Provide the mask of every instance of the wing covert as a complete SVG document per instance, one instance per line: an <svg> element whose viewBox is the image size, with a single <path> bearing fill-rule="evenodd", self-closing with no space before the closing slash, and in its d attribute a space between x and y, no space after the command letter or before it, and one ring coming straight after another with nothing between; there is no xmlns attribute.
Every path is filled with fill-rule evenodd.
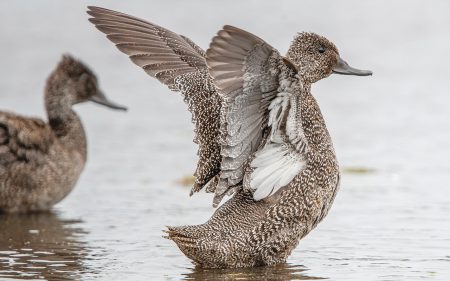
<svg viewBox="0 0 450 281"><path fill-rule="evenodd" d="M222 157L220 177L216 189L214 205L218 204L226 193L241 183L244 177L246 163L261 145L266 131L269 114L269 105L277 96L281 78L295 75L295 71L289 68L283 61L283 57L272 47L257 36L232 26L225 26L212 41L210 47L206 53L206 62L215 84L224 100L221 113L221 153Z"/></svg>
<svg viewBox="0 0 450 281"><path fill-rule="evenodd" d="M0 115L0 165L5 166L15 161L39 161L44 158L43 155L47 153L54 140L55 136L49 126L41 120L30 118L24 118L11 114L2 112Z"/></svg>

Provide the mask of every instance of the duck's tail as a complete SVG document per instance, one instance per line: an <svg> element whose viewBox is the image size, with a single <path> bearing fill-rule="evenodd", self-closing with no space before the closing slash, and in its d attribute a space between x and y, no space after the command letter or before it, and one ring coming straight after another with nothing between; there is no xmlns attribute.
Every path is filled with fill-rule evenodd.
<svg viewBox="0 0 450 281"><path fill-rule="evenodd" d="M173 241L181 248L193 248L197 247L196 244L196 239L193 238L183 233L180 229L180 227L167 226L167 230L162 230L168 235L162 236L165 238Z"/></svg>
<svg viewBox="0 0 450 281"><path fill-rule="evenodd" d="M212 268L235 267L240 267L241 261L250 249L246 242L245 238L260 219L265 208L264 203L252 201L252 198L242 193L236 195L216 210L214 214L206 223L199 225L173 227L168 225L165 238L175 242L181 251L196 264L205 267ZM237 256L237 252L242 253ZM238 256L240 260L236 260Z"/></svg>
<svg viewBox="0 0 450 281"><path fill-rule="evenodd" d="M163 230L166 234L164 238L174 241L180 250L190 259L197 265L205 266L208 262L208 257L205 257L205 252L201 246L204 240L201 236L204 231L201 225L196 225L192 226L178 226L180 227L167 226L167 230Z"/></svg>

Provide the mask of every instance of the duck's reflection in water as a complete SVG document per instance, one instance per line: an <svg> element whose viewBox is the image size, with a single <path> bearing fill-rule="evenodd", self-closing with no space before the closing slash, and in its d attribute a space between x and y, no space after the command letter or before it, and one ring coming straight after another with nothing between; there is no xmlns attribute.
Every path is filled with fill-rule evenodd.
<svg viewBox="0 0 450 281"><path fill-rule="evenodd" d="M86 232L79 227L81 221L63 219L56 213L46 212L48 213L38 213L23 215L16 215L0 214L0 280L3 278L61 280L76 280L80 278L80 273L88 271L83 266L83 260L88 254L82 239Z"/></svg>
<svg viewBox="0 0 450 281"><path fill-rule="evenodd" d="M238 269L210 269L194 268L191 273L184 274L184 280L209 280L213 281L250 280L258 281L263 280L302 280L315 280L324 279L324 278L308 276L306 274L307 268L301 265L279 264L279 265L267 267L246 268Z"/></svg>

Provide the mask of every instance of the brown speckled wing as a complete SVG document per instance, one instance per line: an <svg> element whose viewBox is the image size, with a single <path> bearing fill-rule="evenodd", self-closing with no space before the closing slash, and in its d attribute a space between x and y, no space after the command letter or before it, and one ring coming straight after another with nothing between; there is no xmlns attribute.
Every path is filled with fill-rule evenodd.
<svg viewBox="0 0 450 281"><path fill-rule="evenodd" d="M207 51L207 57L206 61L213 80L224 100L221 115L221 151L222 159L220 177L216 190L214 205L218 204L226 193L230 192L243 181L245 164L262 143L264 131L267 126L269 103L276 97L279 84L280 65L284 64L281 56L275 49L256 36L240 29L230 26L225 26L212 41L210 47Z"/></svg>
<svg viewBox="0 0 450 281"><path fill-rule="evenodd" d="M219 171L221 158L218 140L221 101L208 73L205 60L205 52L187 37L175 33L162 27L128 15L107 9L95 7L89 7L88 14L92 16L89 20L102 32L106 34L108 39L115 43L119 50L128 55L133 62L144 69L148 74L162 82L172 90L179 91L184 95L184 99L192 115L192 120L195 125L195 142L199 144L199 160L195 174L196 180L191 192L196 192L203 188Z"/></svg>
<svg viewBox="0 0 450 281"><path fill-rule="evenodd" d="M6 167L11 163L21 161L34 161L39 164L44 158L49 148L54 141L55 137L50 127L41 120L30 118L23 118L10 113L0 112L0 166Z"/></svg>
<svg viewBox="0 0 450 281"><path fill-rule="evenodd" d="M204 52L190 40L185 37L159 26L125 14L103 8L95 7L89 7L87 13L93 17L88 20L93 23L97 29L106 34L108 39L115 43L118 49L129 56L134 63L141 67L150 75L156 78L173 90L177 90L174 84L174 79L179 75L196 71L205 68Z"/></svg>

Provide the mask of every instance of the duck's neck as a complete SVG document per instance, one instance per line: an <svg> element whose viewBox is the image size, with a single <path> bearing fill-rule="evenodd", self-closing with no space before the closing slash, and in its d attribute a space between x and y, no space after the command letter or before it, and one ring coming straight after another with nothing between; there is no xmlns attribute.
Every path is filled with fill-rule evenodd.
<svg viewBox="0 0 450 281"><path fill-rule="evenodd" d="M310 150L316 153L324 153L328 156L335 158L334 150L331 138L328 131L323 117L320 109L316 100L310 91L310 84L309 86L309 90L304 92L301 97L302 102L301 105L301 119L303 131L308 142L308 146Z"/></svg>
<svg viewBox="0 0 450 281"><path fill-rule="evenodd" d="M45 94L45 103L49 124L52 129L61 142L67 149L79 152L86 158L86 142L85 133L81 121L76 113L72 109L73 100L72 99L71 89L63 83L48 83Z"/></svg>

